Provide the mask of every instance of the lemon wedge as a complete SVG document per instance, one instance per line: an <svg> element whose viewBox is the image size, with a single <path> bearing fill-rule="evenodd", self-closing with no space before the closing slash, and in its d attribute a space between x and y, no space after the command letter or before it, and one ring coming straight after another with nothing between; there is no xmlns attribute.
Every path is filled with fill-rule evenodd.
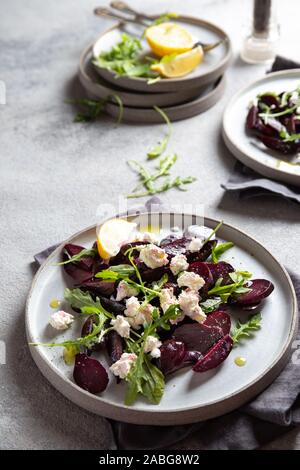
<svg viewBox="0 0 300 470"><path fill-rule="evenodd" d="M132 223L120 218L112 219L105 222L97 228L97 243L98 251L100 255L103 259L107 259L111 257L116 255L119 251L121 246L125 243L129 241L131 235L136 228L136 224Z"/></svg>
<svg viewBox="0 0 300 470"><path fill-rule="evenodd" d="M169 60L160 62L160 63L151 65L151 70L158 72L162 76L168 78L173 78L180 77L186 75L196 68L202 61L204 55L203 50L201 46L198 46L190 51L180 54Z"/></svg>
<svg viewBox="0 0 300 470"><path fill-rule="evenodd" d="M176 53L182 53L192 49L195 42L195 40L191 34L185 29L179 25L171 22L166 22L158 25L150 26L146 31L145 36L149 45L152 50L157 56L162 57L166 55L170 55Z"/></svg>

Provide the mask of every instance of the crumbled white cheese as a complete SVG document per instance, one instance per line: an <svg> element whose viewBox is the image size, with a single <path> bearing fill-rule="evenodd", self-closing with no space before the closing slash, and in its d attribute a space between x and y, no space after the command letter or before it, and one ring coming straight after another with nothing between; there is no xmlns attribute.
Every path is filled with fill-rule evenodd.
<svg viewBox="0 0 300 470"><path fill-rule="evenodd" d="M198 252L201 248L203 244L203 240L199 238L193 237L187 248L189 251L194 252Z"/></svg>
<svg viewBox="0 0 300 470"><path fill-rule="evenodd" d="M144 352L149 353L150 353L151 356L155 358L159 358L161 354L160 349L159 349L162 344L162 342L157 338L153 336L149 335L146 339L144 346Z"/></svg>
<svg viewBox="0 0 300 470"><path fill-rule="evenodd" d="M126 308L124 314L128 317L127 320L132 328L138 329L145 323L149 323L152 317L152 313L154 308L150 303L143 307L140 303L136 297L130 297L126 302Z"/></svg>
<svg viewBox="0 0 300 470"><path fill-rule="evenodd" d="M130 334L130 325L128 321L121 315L117 315L116 319L112 319L111 322L111 326L112 324L113 328L121 337L128 338Z"/></svg>
<svg viewBox="0 0 300 470"><path fill-rule="evenodd" d="M139 311L140 307L140 303L137 298L133 296L126 300L126 308L124 312L124 314L128 317L133 317L137 315Z"/></svg>
<svg viewBox="0 0 300 470"><path fill-rule="evenodd" d="M142 248L140 252L139 259L146 264L146 266L152 269L153 269L167 265L169 261L168 262L168 257L164 250L161 248L153 244L149 244Z"/></svg>
<svg viewBox="0 0 300 470"><path fill-rule="evenodd" d="M168 288L165 288L161 290L160 295L160 304L163 311L165 313L170 306L178 303L178 301L175 295L172 287Z"/></svg>
<svg viewBox="0 0 300 470"><path fill-rule="evenodd" d="M187 287L193 290L197 291L201 289L205 284L205 280L199 275L193 272L185 271L179 277L178 276L177 283L179 287Z"/></svg>
<svg viewBox="0 0 300 470"><path fill-rule="evenodd" d="M123 353L120 359L113 364L110 368L114 375L119 377L122 379L126 378L129 372L132 365L136 360L137 358L136 354L132 353Z"/></svg>
<svg viewBox="0 0 300 470"><path fill-rule="evenodd" d="M289 105L292 106L296 104L297 104L297 103L299 99L299 93L297 91L293 91L293 92L290 97L289 100Z"/></svg>
<svg viewBox="0 0 300 470"><path fill-rule="evenodd" d="M123 300L125 298L138 295L138 290L134 287L131 286L124 281L123 280L118 284L117 291L116 300L119 301Z"/></svg>
<svg viewBox="0 0 300 470"><path fill-rule="evenodd" d="M68 328L72 323L74 320L74 316L66 312L61 310L54 313L50 316L49 323L52 327L58 330L64 330Z"/></svg>
<svg viewBox="0 0 300 470"><path fill-rule="evenodd" d="M199 295L195 290L188 289L180 293L178 298L180 307L184 314L188 316L192 319L200 323L202 323L206 318L206 316L199 305L199 301L200 299Z"/></svg>
<svg viewBox="0 0 300 470"><path fill-rule="evenodd" d="M136 232L132 235L131 242L147 242L155 244L159 242L159 238L158 235L152 232L146 232L148 231L144 232Z"/></svg>
<svg viewBox="0 0 300 470"><path fill-rule="evenodd" d="M171 272L175 275L177 275L181 272L187 270L189 266L189 264L185 255L181 254L178 254L172 258L170 264L170 268Z"/></svg>

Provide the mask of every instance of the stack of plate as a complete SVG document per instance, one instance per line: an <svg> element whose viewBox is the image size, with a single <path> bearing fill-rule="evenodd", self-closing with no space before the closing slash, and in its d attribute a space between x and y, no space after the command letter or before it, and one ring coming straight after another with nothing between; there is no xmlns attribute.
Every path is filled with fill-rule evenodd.
<svg viewBox="0 0 300 470"><path fill-rule="evenodd" d="M98 39L83 52L80 59L79 74L80 81L90 97L97 99L108 99L106 110L110 115L117 117L119 113L119 107L112 95L118 95L124 106L123 118L125 121L154 123L161 122L161 117L152 107L157 106L162 107L172 121L179 120L194 116L206 110L215 104L222 96L225 86L224 72L228 66L231 55L231 45L228 36L218 27L206 21L191 17L181 16L175 19L189 30L195 38L195 42L199 41L210 44L222 40L222 44L205 54L203 62L190 74L181 78L168 79L164 78L149 85L147 78L132 78L125 76L118 76L112 71L93 65L93 59L99 56L102 52L110 50L112 46L120 42L122 33L126 33L140 38L142 30L139 26L119 23L103 33ZM145 40L142 40L144 54L149 56L151 52Z"/></svg>

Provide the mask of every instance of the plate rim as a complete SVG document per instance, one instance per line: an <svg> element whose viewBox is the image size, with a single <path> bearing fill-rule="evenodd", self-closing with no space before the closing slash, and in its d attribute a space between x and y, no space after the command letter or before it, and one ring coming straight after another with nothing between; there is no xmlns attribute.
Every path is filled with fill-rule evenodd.
<svg viewBox="0 0 300 470"><path fill-rule="evenodd" d="M199 86L199 80L203 85L211 82L220 75L223 75L232 58L233 54L232 42L229 36L222 28L207 20L193 16L179 14L176 20L189 23L198 26L202 25L211 31L217 32L222 37L226 40L227 52L218 64L212 67L203 75L196 77L187 76L176 78L169 78L158 82L151 85L151 90L148 90L149 93L156 92L166 92L167 84L176 85L184 83L188 86L193 87ZM147 83L147 79L143 77L134 77L120 76L118 80L122 80L122 86L128 89L136 89L137 84L145 85ZM106 34L120 27L124 23L120 22L117 22L102 32L93 42L93 48L92 52L94 58L94 48L96 43ZM94 66L99 75L106 79L100 72L101 69L109 73L113 79L116 75L114 72ZM127 81L133 84L131 88L125 85ZM152 15L152 19L156 19L160 15ZM179 89L178 88L171 90L175 92Z"/></svg>
<svg viewBox="0 0 300 470"><path fill-rule="evenodd" d="M296 185L296 186L300 186L300 176L287 169L282 169L270 166L252 157L240 148L239 145L232 141L227 126L229 112L235 101L239 98L252 87L261 83L267 82L270 78L284 76L288 77L300 75L300 67L295 69L291 69L273 72L266 75L250 83L235 93L227 104L223 113L222 122L222 136L227 148L235 157L247 166L258 172L263 176L267 176L274 179ZM280 158L276 159L280 161Z"/></svg>
<svg viewBox="0 0 300 470"><path fill-rule="evenodd" d="M38 348L27 344L30 352L37 366L46 379L61 393L79 406L102 416L119 420L125 422L140 424L155 424L161 426L168 424L183 424L198 422L218 416L233 410L245 403L252 397L252 389L256 386L255 395L265 389L279 374L288 360L290 355L291 344L297 333L298 319L298 305L295 290L289 274L286 269L264 245L255 238L232 225L224 222L223 226L230 230L234 230L244 237L249 238L267 253L284 274L290 292L292 303L292 319L287 339L280 352L266 370L248 384L234 392L220 399L209 402L204 405L197 405L166 411L155 409L148 410L131 408L123 404L112 403L101 395L94 395L84 390L65 376L62 372L56 369L49 359L41 355ZM26 336L29 343L32 339L30 329L30 315L29 308L33 291L41 273L48 265L50 260L58 254L67 242L96 228L98 224L91 225L73 234L61 243L47 258L39 268L34 276L27 298L25 308L25 322ZM126 215L119 215L119 217L131 218L148 214L148 210ZM204 216L204 225L208 220L214 227L220 222L216 219ZM151 214L171 214L167 211L158 211ZM234 404L228 407L228 402L234 398ZM63 382L58 385L55 381L58 377ZM94 406L89 403L83 404L85 398L89 402L93 402ZM161 418L161 423L156 421L156 417ZM197 415L197 409L203 416ZM193 214L183 214L188 216Z"/></svg>

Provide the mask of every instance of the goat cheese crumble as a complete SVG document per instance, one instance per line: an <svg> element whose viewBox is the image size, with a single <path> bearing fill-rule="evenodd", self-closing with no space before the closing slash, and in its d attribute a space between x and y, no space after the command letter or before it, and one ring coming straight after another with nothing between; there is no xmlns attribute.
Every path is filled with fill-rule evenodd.
<svg viewBox="0 0 300 470"><path fill-rule="evenodd" d="M125 316L128 317L127 320L131 327L135 329L139 329L144 323L149 323L151 320L154 307L150 304L143 306L136 297L131 297L126 300L126 308L124 312Z"/></svg>
<svg viewBox="0 0 300 470"><path fill-rule="evenodd" d="M153 336L149 335L146 339L144 346L144 352L149 353L154 358L159 358L161 354L160 347L162 344L162 342L157 338Z"/></svg>
<svg viewBox="0 0 300 470"><path fill-rule="evenodd" d="M54 329L61 330L65 330L71 325L74 320L74 316L66 312L61 310L54 313L50 316L49 323Z"/></svg>
<svg viewBox="0 0 300 470"><path fill-rule="evenodd" d="M178 298L179 305L184 314L188 316L195 321L202 323L206 318L205 314L199 305L199 301L200 299L199 294L194 290L188 289L181 292Z"/></svg>
<svg viewBox="0 0 300 470"><path fill-rule="evenodd" d="M140 252L139 259L146 264L146 266L152 269L153 269L167 265L169 262L168 257L164 250L161 248L153 244L149 244L142 248Z"/></svg>
<svg viewBox="0 0 300 470"><path fill-rule="evenodd" d="M185 255L181 254L178 254L172 258L170 264L170 268L171 272L175 275L178 275L180 272L188 270L189 264Z"/></svg>
<svg viewBox="0 0 300 470"><path fill-rule="evenodd" d="M113 327L113 328L121 337L128 338L130 335L130 325L128 321L121 315L117 315L116 319L112 319L111 322L110 322Z"/></svg>
<svg viewBox="0 0 300 470"><path fill-rule="evenodd" d="M175 295L172 287L168 288L165 288L161 290L160 295L160 305L164 313L165 313L170 306L174 304L178 303L178 301Z"/></svg>
<svg viewBox="0 0 300 470"><path fill-rule="evenodd" d="M187 287L191 289L192 290L197 291L201 289L205 284L205 280L199 275L193 272L185 271L178 277L177 282L177 283L179 287Z"/></svg>
<svg viewBox="0 0 300 470"><path fill-rule="evenodd" d="M203 240L202 240L199 238L193 237L187 248L190 252L198 252L201 248L203 244Z"/></svg>
<svg viewBox="0 0 300 470"><path fill-rule="evenodd" d="M117 290L116 301L120 301L124 299L124 298L128 298L132 296L137 296L139 292L138 291L136 288L129 285L124 281L122 279L118 285Z"/></svg>
<svg viewBox="0 0 300 470"><path fill-rule="evenodd" d="M123 353L118 361L115 362L110 368L114 375L119 377L122 379L126 378L132 366L136 360L137 358L136 354L132 353Z"/></svg>

